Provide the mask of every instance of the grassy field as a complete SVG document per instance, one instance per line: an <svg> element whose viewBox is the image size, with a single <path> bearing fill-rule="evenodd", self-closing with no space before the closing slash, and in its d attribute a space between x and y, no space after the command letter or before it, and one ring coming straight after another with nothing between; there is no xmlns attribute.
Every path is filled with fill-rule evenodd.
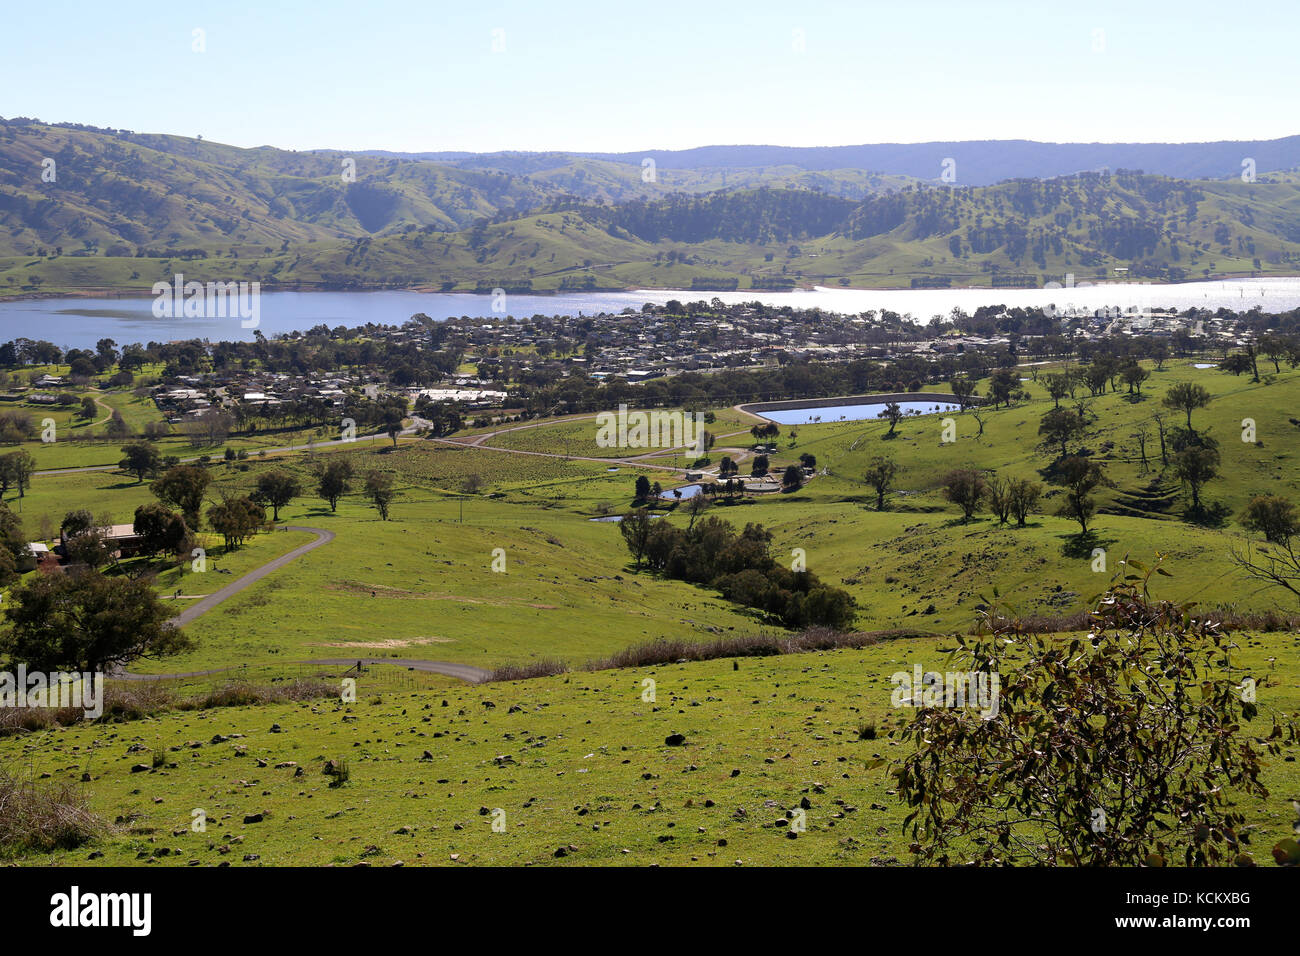
<svg viewBox="0 0 1300 956"><path fill-rule="evenodd" d="M867 760L900 756L895 733L910 713L890 708L890 673L945 664L939 641L912 638L852 651L714 661L590 673L471 687L433 680L418 693L368 692L363 681L353 706L330 701L179 713L131 724L72 728L0 740L0 756L88 791L94 811L116 823L111 834L93 846L27 860L51 864L272 865L674 864L679 865L886 865L911 861L888 768L867 769ZM1293 714L1300 706L1295 635L1242 639L1241 663L1260 678L1260 703ZM1264 779L1273 795L1244 801L1257 858L1290 832L1291 797L1300 785L1291 744L1281 759L1269 762ZM322 769L329 760L346 762L350 782L334 788ZM804 806L807 830L791 840L789 814ZM190 830L194 810L206 814L207 832ZM859 727L875 725L876 739L860 739ZM647 679L654 681L654 703L643 700ZM664 745L671 733L686 736L682 746Z"/></svg>
<svg viewBox="0 0 1300 956"><path fill-rule="evenodd" d="M1148 447L1153 472L1144 475L1131 435L1174 381L1200 381L1215 397L1193 420L1221 441L1223 474L1205 492L1233 515L1257 492L1297 494L1295 407L1300 406L1300 372L1257 383L1185 364L1154 371L1141 402L1113 393L1090 402L1096 425L1086 443L1116 481L1096 519L1096 540L1080 553L1073 522L1044 513L1018 529L980 515L965 525L937 491L944 470L967 465L1033 478L1051 456L1037 448L1037 422L1050 405L1042 387L1027 381L1030 401L985 415L982 437L973 414L957 415L958 441L942 443L937 418L906 419L890 439L883 421L782 427L776 467L808 451L828 470L796 493L763 495L710 510L738 526L758 521L773 531L772 553L783 562L803 548L810 571L855 595L861 630L907 628L931 634L848 651L588 673L473 687L425 674L416 690L388 683L348 707L330 701L166 714L138 723L62 729L0 740L0 761L84 784L95 810L120 824L97 846L98 862L251 863L754 863L907 862L889 779L863 761L899 755L889 733L903 718L889 707L889 673L932 664L995 588L1024 614L1066 615L1085 609L1128 553L1145 561L1161 551L1171 572L1155 595L1239 610L1293 609L1236 574L1227 557L1244 534L1231 518L1218 527L1187 523L1175 482L1165 512L1124 513L1128 493L1157 479L1159 446ZM338 536L189 624L194 651L141 669L166 674L235 666L260 679L294 675L301 660L371 656L452 661L485 667L558 658L575 665L656 638L706 639L773 628L710 591L634 570L616 524L590 519L629 508L637 467L576 460L594 449L594 422L568 420L502 434L490 443L534 454L516 454L419 439L364 444L214 468L212 495L247 490L268 467L293 471L310 490L313 457L347 456L358 473L375 468L393 475L400 493L385 523L354 489L333 513L309 491L281 511L281 523L326 528ZM125 521L150 496L147 483L107 470L38 476L21 504L28 531L75 505ZM1294 715L1300 708L1296 634L1239 635L1245 667L1261 675L1265 706ZM1261 847L1285 835L1298 782L1291 751L1266 771L1274 797L1249 802ZM304 532L264 534L216 563L238 575L309 539ZM880 513L861 472L880 453L901 464L897 491ZM170 570L157 580L161 594L206 595L234 577ZM744 416L718 409L719 447L751 445ZM807 797L808 831L792 841L776 823ZM352 782L330 789L321 766L347 759ZM165 755L159 767L136 774L136 745ZM208 834L187 830L192 808L207 811ZM1243 418L1255 419L1259 443L1239 441ZM1107 574L1093 571L1092 545L1107 549ZM658 684L656 704L640 699L647 676ZM648 468L643 473L671 488L677 476ZM665 503L666 520L684 525L690 517ZM878 739L860 740L862 722L879 724ZM507 814L504 834L490 827L497 807ZM662 745L673 732L687 735L685 747ZM85 848L51 862L84 861Z"/></svg>
<svg viewBox="0 0 1300 956"><path fill-rule="evenodd" d="M593 421L568 420L501 434L491 444L535 453L518 454L411 439L394 449L386 442L248 462L245 470L216 464L210 496L251 489L261 471L274 468L295 472L308 492L281 512L282 523L310 524L338 532L337 540L259 584L191 626L200 649L166 665L174 671L216 666L233 653L248 659L331 656L327 648L383 642L395 656L434 657L486 666L557 656L576 662L655 636L683 636L756 627L758 619L697 588L632 572L617 525L589 519L629 508L638 472L670 488L684 480L671 472L573 459L564 455L599 457ZM966 628L980 600L996 587L1024 613L1067 615L1084 609L1126 553L1148 560L1157 550L1167 553L1177 575L1162 582L1160 595L1244 610L1274 609L1278 596L1257 590L1230 568L1229 553L1244 538L1233 521L1212 528L1181 521L1182 499L1174 492L1168 513L1107 513L1124 494L1149 483L1128 436L1173 381L1199 380L1217 396L1194 420L1223 440L1223 477L1207 486L1207 497L1236 514L1253 493L1297 491L1287 416L1300 398L1300 373L1286 373L1269 385L1182 365L1155 373L1142 403L1114 393L1093 401L1097 433L1088 440L1115 480L1095 521L1096 537L1080 552L1073 522L1054 516L1052 492L1028 527L1001 526L984 514L965 525L937 492L941 475L949 468L969 465L1032 478L1049 457L1036 447L1036 423L1050 403L1029 382L1030 402L986 415L982 438L972 415L957 416L958 441L942 443L936 417L905 420L888 441L884 422L807 425L784 429L772 464L777 470L806 450L830 471L795 493L763 495L712 509L738 526L756 520L774 531L773 554L785 562L802 548L810 569L853 594L859 605L857 626L871 630L906 624L940 634ZM40 476L20 504L29 531L47 522L56 527L70 501L125 523L150 496L147 483L110 471ZM385 523L354 490L334 514L311 493L313 456L349 456L358 474L374 468L393 475L401 494ZM872 456L890 454L901 464L897 490L882 513L861 476ZM1243 417L1255 418L1260 445L1233 441ZM1094 546L1107 550L1106 573L1095 571ZM719 443L747 449L752 439L744 432ZM490 570L498 548L507 573ZM666 520L685 524L690 518L679 509ZM467 479L482 483L479 493L465 494ZM384 601L381 614L356 606ZM680 467L684 458L652 459Z"/></svg>

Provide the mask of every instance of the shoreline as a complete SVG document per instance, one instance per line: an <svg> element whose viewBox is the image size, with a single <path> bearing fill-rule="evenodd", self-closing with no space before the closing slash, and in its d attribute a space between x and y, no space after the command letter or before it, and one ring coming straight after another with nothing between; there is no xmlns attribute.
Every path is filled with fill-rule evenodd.
<svg viewBox="0 0 1300 956"><path fill-rule="evenodd" d="M558 297L568 295L634 294L639 292L672 295L686 301L706 301L710 296L752 294L756 296L779 294L812 293L987 292L991 294L1013 292L1055 291L1042 286L995 288L990 286L956 285L939 288L912 288L908 286L831 286L814 283L780 290L762 289L719 289L715 290L639 287L581 290L532 290L512 295L546 297ZM1205 284L1228 281L1273 280L1300 280L1300 273L1282 275L1228 274L1178 280L1076 279L1075 286L1059 289L1065 293L1077 289L1116 287L1142 287L1155 288ZM114 287L86 287L63 291L8 293L0 289L0 304L11 302L95 298L147 299L154 297L151 290L126 290ZM395 288L386 286L333 288L329 287L284 287L277 284L276 288L262 289L268 294L277 292L308 293L349 293L368 294L387 292L429 295L491 296L490 292L463 290L444 291L424 285Z"/></svg>

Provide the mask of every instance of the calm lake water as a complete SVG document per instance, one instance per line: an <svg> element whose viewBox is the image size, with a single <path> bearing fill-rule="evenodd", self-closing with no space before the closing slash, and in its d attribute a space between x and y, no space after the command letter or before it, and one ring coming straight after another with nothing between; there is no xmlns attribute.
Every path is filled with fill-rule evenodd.
<svg viewBox="0 0 1300 956"><path fill-rule="evenodd" d="M813 408L796 408L756 413L778 423L792 425L846 421L875 420L886 407L884 403L833 406ZM930 401L906 401L898 403L904 414L910 416L952 411L958 410L955 405Z"/></svg>
<svg viewBox="0 0 1300 956"><path fill-rule="evenodd" d="M681 500L685 500L694 497L700 493L702 488L702 484L691 484L672 489L664 489L661 498L668 500L676 500L678 496L674 495L674 491L681 491Z"/></svg>
<svg viewBox="0 0 1300 956"><path fill-rule="evenodd" d="M1051 290L979 289L923 290L853 290L821 288L810 291L770 293L747 291L718 293L665 290L555 295L507 295L505 314L514 316L594 314L640 308L644 303L664 304L671 299L686 301L717 298L729 304L758 300L771 305L816 308L848 314L887 309L924 321L958 307L970 313L981 305L1044 306L1092 311L1103 307L1231 308L1245 311L1257 305L1266 311L1283 311L1300 307L1300 277L1164 285L1112 284ZM0 341L21 337L45 339L64 347L92 347L99 338L110 337L120 344L197 338L252 341L255 330L242 328L240 318L156 318L152 312L153 298L143 297L70 298L0 302ZM324 325L400 324L419 312L441 321L451 316L494 317L491 295L378 291L374 292L268 292L261 295L258 331L267 336Z"/></svg>

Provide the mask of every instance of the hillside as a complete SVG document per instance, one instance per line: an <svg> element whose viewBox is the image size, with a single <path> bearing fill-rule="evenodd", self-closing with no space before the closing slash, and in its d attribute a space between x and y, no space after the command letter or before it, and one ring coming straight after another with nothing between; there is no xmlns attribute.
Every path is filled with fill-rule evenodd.
<svg viewBox="0 0 1300 956"><path fill-rule="evenodd" d="M855 170L810 173L792 165L767 169L675 171L644 182L640 165L561 156L539 157L524 163L454 165L388 156L325 151L299 152L269 148L244 149L182 137L12 121L0 121L0 255L19 255L61 246L65 254L136 255L142 251L196 247L211 251L227 245L273 245L374 235L414 226L453 232L481 220L532 209L562 197L603 204L655 198L677 191L704 192L763 184L820 191L855 200L908 181ZM54 182L42 181L43 161L53 159ZM344 160L355 161L355 182L343 180Z"/></svg>
<svg viewBox="0 0 1300 956"><path fill-rule="evenodd" d="M500 435L492 444L534 452L526 455L415 439L323 451L393 475L401 491L391 521L380 521L359 493L346 495L335 513L307 493L285 508L283 519L335 531L333 543L260 580L187 628L197 644L192 653L136 669L176 674L237 665L247 681L315 675L337 687L340 667L296 663L374 655L398 664L367 668L354 703L323 696L258 706L216 706L0 737L0 761L84 790L91 811L112 824L88 846L15 855L16 863L123 865L150 858L159 866L307 864L908 864L913 858L895 778L879 763L908 753L899 733L912 715L891 705L891 675L901 670L951 667L952 635L969 629L975 609L994 588L1027 616L1069 615L1084 609L1109 578L1070 546L1075 529L1049 498L1023 529L980 514L967 525L935 487L943 468L969 464L1032 477L1050 456L1035 447L1034 428L1051 403L1043 385L1029 381L1025 402L989 413L982 433L962 414L955 444L936 442L934 419L908 419L891 440L884 422L828 422L784 430L773 458L779 466L809 451L830 468L796 493L711 505L709 515L771 529L774 557L804 548L810 569L856 596L859 628L891 633L862 649L580 670L581 663L654 639L701 640L772 630L772 624L704 589L635 568L620 534L592 514L627 501L633 473L585 460L594 432L572 418ZM1176 382L1202 383L1215 397L1196 417L1197 428L1230 437L1245 414L1258 417L1263 445L1224 441L1223 472L1207 493L1234 515L1260 489L1295 497L1288 415L1300 391L1296 370L1259 384L1184 362L1154 370L1144 398L1098 395L1096 445L1121 494L1169 473L1144 471L1129 436ZM1156 596L1245 612L1294 611L1289 596L1256 589L1227 560L1245 538L1234 521L1213 528L1186 522L1178 495L1168 513L1119 515L1109 500L1096 519L1097 542L1112 562L1164 552L1171 577L1155 579ZM56 524L71 500L123 520L150 497L149 485L109 471L40 475L24 498L24 522ZM1233 632L1234 662L1258 681L1264 713L1294 713L1298 705L1294 630ZM1291 831L1296 742L1288 737L1262 774L1270 794L1234 797L1249 822L1256 858ZM470 686L401 666L430 658L484 667L561 658L575 669L562 675ZM268 468L310 479L310 458L285 456L211 468L218 491L248 491ZM239 575L300 542L302 533L277 531L220 558L223 567ZM886 448L901 464L898 487L882 512L861 477L871 457ZM216 584L187 569L168 569L156 581L160 593L206 594ZM224 671L165 683L238 704ZM719 448L751 442L739 412L718 408ZM790 838L787 811L806 809L807 829ZM486 482L463 506L458 489L470 474ZM486 571L495 548L509 556L505 574ZM206 835L189 827L195 807L210 821ZM346 763L347 780L330 779L325 762ZM663 520L683 528L692 519L679 507ZM646 467L643 473L670 483L673 475ZM491 826L502 809L507 830Z"/></svg>
<svg viewBox="0 0 1300 956"><path fill-rule="evenodd" d="M266 288L387 288L576 290L651 287L701 290L796 287L817 284L877 287L920 285L1041 286L1073 272L1080 280L1120 276L1153 280L1292 273L1300 253L1300 183L1293 171L1266 175L1249 184L1234 176L1189 180L1126 172L1012 180L989 186L923 186L902 178L850 169L808 170L793 164L737 167L660 168L643 182L641 165L561 154L498 154L448 159L236 148L186 138L0 121L0 296L84 290L145 291L181 271L198 279L256 279ZM56 181L40 181L45 158L55 162ZM342 181L345 160L356 160L356 182Z"/></svg>

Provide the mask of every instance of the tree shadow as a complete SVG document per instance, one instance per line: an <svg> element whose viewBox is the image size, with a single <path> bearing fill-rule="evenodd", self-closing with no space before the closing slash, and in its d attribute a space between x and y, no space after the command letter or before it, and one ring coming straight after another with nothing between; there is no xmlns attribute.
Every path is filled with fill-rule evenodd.
<svg viewBox="0 0 1300 956"><path fill-rule="evenodd" d="M1209 528L1221 528L1226 525L1232 514L1232 510L1221 502L1204 503L1199 509L1189 508L1184 512L1183 520L1187 523Z"/></svg>
<svg viewBox="0 0 1300 956"><path fill-rule="evenodd" d="M1114 538L1104 538L1093 528L1085 534L1076 534L1059 536L1063 539L1062 554L1066 557L1077 559L1090 559L1093 555L1093 551L1099 548L1106 550L1111 545L1115 544L1118 539Z"/></svg>

